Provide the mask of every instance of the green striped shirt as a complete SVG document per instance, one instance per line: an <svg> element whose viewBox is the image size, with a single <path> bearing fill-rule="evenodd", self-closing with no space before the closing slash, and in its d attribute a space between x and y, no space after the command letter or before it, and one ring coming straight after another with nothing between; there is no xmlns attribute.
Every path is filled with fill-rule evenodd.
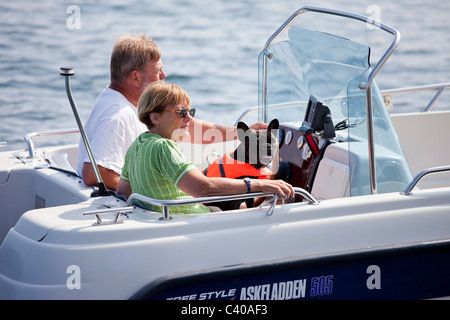
<svg viewBox="0 0 450 320"><path fill-rule="evenodd" d="M192 198L191 196L185 193L178 188L179 181L191 170L196 169L195 165L186 158L176 143L172 140L163 138L157 134L143 133L132 143L128 150L125 159L125 163L122 169L121 178L131 184L132 191L154 199L165 200L170 200ZM186 214L211 212L208 208L201 204L170 207L170 214ZM162 207L146 205L151 209L155 211L162 212Z"/></svg>

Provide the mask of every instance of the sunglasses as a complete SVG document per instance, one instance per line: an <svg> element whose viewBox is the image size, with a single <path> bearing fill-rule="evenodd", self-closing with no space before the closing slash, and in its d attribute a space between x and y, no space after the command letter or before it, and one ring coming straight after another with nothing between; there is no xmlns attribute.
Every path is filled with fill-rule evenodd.
<svg viewBox="0 0 450 320"><path fill-rule="evenodd" d="M192 108L189 110L185 108L184 108L180 110L162 110L164 111L176 113L179 113L180 117L181 118L185 118L187 116L188 112L191 117L194 117L196 112L196 109L194 108Z"/></svg>

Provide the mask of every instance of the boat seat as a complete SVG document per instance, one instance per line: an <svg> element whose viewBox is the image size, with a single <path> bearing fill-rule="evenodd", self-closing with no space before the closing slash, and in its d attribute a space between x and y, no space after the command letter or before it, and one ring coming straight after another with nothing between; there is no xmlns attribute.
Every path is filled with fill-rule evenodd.
<svg viewBox="0 0 450 320"><path fill-rule="evenodd" d="M49 162L51 168L65 172L73 175L79 177L78 173L76 171L77 166L78 150L78 145L72 145L62 149L61 148L55 149L49 148L44 151L46 160Z"/></svg>
<svg viewBox="0 0 450 320"><path fill-rule="evenodd" d="M336 143L328 146L326 150L323 158L320 162L314 181L311 193L316 199L329 199L347 197L350 195L350 178L349 157L346 143Z"/></svg>
<svg viewBox="0 0 450 320"><path fill-rule="evenodd" d="M450 130L448 130L448 124L450 121L450 111L433 111L431 112L422 112L403 114L395 114L391 115L392 121L413 174L416 175L423 170L433 167L449 165L450 153L449 143L450 139ZM430 175L420 183L420 188L423 189L449 186L450 179L450 173L443 173L435 175Z"/></svg>
<svg viewBox="0 0 450 320"><path fill-rule="evenodd" d="M367 195L371 193L368 174L369 162L367 150L367 144L363 142L352 142L351 150L346 142L334 143L328 146L320 163L315 177L311 193L315 197L319 199L329 199L363 195ZM406 162L401 155L392 152L388 149L378 145L378 150L376 162L377 174L377 193L399 192L403 191L407 184L412 178L408 167L405 166Z"/></svg>

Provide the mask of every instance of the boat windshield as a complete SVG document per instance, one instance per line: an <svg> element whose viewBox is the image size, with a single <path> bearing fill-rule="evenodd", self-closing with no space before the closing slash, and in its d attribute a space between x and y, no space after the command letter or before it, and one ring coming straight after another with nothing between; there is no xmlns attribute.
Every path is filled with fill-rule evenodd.
<svg viewBox="0 0 450 320"><path fill-rule="evenodd" d="M362 44L331 34L292 25L287 31L287 39L270 45L259 55L259 105L260 119L267 121L276 118L282 123L297 123L299 128L305 116L308 99L312 94L330 109L333 122L336 128L336 140L348 143L349 161L351 166L350 175L351 196L370 194L370 184L368 152L368 141L366 107L366 91L359 88L361 83L365 83L371 71L370 62L370 48ZM378 193L402 191L412 178L411 172L375 81L372 83L373 119ZM262 107L264 102L266 108Z"/></svg>

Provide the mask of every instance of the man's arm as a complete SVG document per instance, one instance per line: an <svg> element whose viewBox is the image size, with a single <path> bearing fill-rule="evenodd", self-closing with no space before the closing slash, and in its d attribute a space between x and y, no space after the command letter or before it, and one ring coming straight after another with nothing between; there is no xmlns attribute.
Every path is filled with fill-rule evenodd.
<svg viewBox="0 0 450 320"><path fill-rule="evenodd" d="M107 188L111 190L116 190L120 177L120 175L114 171L103 167L98 164L98 168L102 179ZM83 180L86 185L93 185L97 186L97 181L93 167L90 162L84 162L82 172L82 176Z"/></svg>
<svg viewBox="0 0 450 320"><path fill-rule="evenodd" d="M189 127L190 141L191 143L206 144L217 142L220 142L236 140L238 137L237 132L237 128L232 126L226 126L210 122L197 119L193 119L193 120ZM251 125L249 129L259 130L268 128L267 124L263 122L258 122Z"/></svg>
<svg viewBox="0 0 450 320"><path fill-rule="evenodd" d="M117 188L117 194L119 195L123 195L127 198L132 194L132 190L131 185L129 182L122 179L119 179L119 182Z"/></svg>

